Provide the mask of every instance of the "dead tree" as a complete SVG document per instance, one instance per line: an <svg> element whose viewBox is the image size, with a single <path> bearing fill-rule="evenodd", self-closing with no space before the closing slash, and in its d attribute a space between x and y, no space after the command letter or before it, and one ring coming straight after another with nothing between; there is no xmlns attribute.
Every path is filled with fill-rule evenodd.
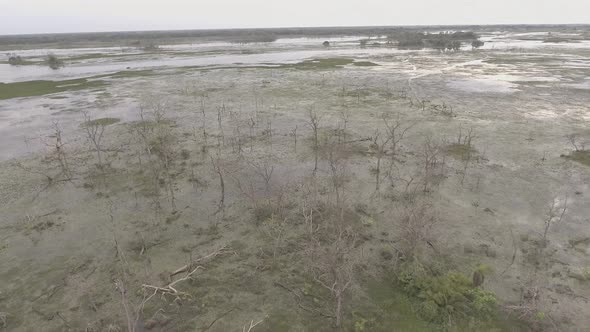
<svg viewBox="0 0 590 332"><path fill-rule="evenodd" d="M411 123L408 125L404 125L404 122L398 117L394 119L390 119L383 115L382 118L387 130L387 135L389 138L390 146L389 151L392 161L396 158L400 144L409 130L414 127L415 123Z"/></svg>
<svg viewBox="0 0 590 332"><path fill-rule="evenodd" d="M350 120L351 112L346 108L339 111L339 117L343 126L342 128L342 132L339 136L339 142L340 140L340 136L342 136L343 141L346 141L347 133L347 129L348 123Z"/></svg>
<svg viewBox="0 0 590 332"><path fill-rule="evenodd" d="M106 122L98 120L93 120L88 112L84 110L84 118L85 120L83 126L85 130L87 138L93 147L97 155L98 165L99 169L103 170L102 153L102 141L106 127Z"/></svg>
<svg viewBox="0 0 590 332"><path fill-rule="evenodd" d="M566 137L569 142L573 147L575 152L583 151L585 150L585 146L584 142L579 142L578 137L579 139L579 135L577 134L568 134L570 135L566 135Z"/></svg>
<svg viewBox="0 0 590 332"><path fill-rule="evenodd" d="M313 148L314 152L315 160L313 172L314 176L317 171L318 167L319 140L319 128L321 119L319 115L310 108L308 112L309 119L308 124L313 132Z"/></svg>
<svg viewBox="0 0 590 332"><path fill-rule="evenodd" d="M270 200L271 186L271 182L273 173L275 168L270 159L271 158L267 158L260 163L252 162L248 162L253 169L255 174L259 176L264 181L265 185L265 191L266 195Z"/></svg>
<svg viewBox="0 0 590 332"><path fill-rule="evenodd" d="M218 209L212 215L216 215L220 212L225 213L225 190L224 173L223 168L221 164L219 156L215 158L212 157L214 156L210 156L211 162L214 170L217 174L219 178L220 184L220 197L218 205Z"/></svg>
<svg viewBox="0 0 590 332"><path fill-rule="evenodd" d="M422 149L423 191L425 193L429 192L430 188L434 184L436 179L438 175L437 170L439 167L443 167L439 159L439 155L441 154L441 150L439 144L433 142L431 137L427 136Z"/></svg>
<svg viewBox="0 0 590 332"><path fill-rule="evenodd" d="M388 135L384 138L381 138L379 130L377 130L373 136L372 139L373 142L371 146L375 153L377 160L375 169L373 170L376 178L376 182L375 193L379 193L380 188L381 172L381 161L383 157L387 152L386 148L391 141L392 137Z"/></svg>
<svg viewBox="0 0 590 332"><path fill-rule="evenodd" d="M400 238L400 249L406 258L410 260L417 259L420 255L420 249L426 245L433 248L432 237L432 229L438 220L433 213L433 205L426 199L420 199L411 202L403 207L399 216Z"/></svg>
<svg viewBox="0 0 590 332"><path fill-rule="evenodd" d="M335 321L335 325L338 331L342 331L342 326L345 296L352 286L354 281L354 270L357 264L354 252L356 236L351 230L345 229L338 230L334 228L334 237L324 242L317 241L313 246L312 253L311 272L314 280L320 285L329 291L333 301L333 316Z"/></svg>
<svg viewBox="0 0 590 332"><path fill-rule="evenodd" d="M291 132L291 136L293 137L294 143L294 152L297 152L297 131L298 127L297 124Z"/></svg>

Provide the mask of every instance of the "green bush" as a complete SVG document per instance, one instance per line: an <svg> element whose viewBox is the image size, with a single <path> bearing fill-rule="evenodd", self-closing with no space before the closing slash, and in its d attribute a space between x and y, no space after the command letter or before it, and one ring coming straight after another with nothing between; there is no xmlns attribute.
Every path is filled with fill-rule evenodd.
<svg viewBox="0 0 590 332"><path fill-rule="evenodd" d="M416 300L418 313L424 319L434 323L447 324L454 321L473 318L481 322L491 320L496 309L496 299L493 293L472 286L472 281L462 273L451 272L441 275L431 275L426 270L413 268L404 271L398 275L398 280L406 293Z"/></svg>
<svg viewBox="0 0 590 332"><path fill-rule="evenodd" d="M54 70L64 66L63 61L53 54L49 54L46 59L46 62L49 67Z"/></svg>
<svg viewBox="0 0 590 332"><path fill-rule="evenodd" d="M24 61L21 57L21 56L14 54L10 54L9 56L8 63L11 65L21 65L25 62Z"/></svg>

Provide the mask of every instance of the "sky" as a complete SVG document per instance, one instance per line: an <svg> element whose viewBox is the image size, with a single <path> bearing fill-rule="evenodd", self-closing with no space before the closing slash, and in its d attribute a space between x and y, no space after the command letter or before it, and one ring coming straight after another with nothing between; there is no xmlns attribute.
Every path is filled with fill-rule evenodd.
<svg viewBox="0 0 590 332"><path fill-rule="evenodd" d="M154 30L226 28L302 27L307 26L366 26L389 25L448 25L473 24L590 24L590 0L402 0L190 0L0 0L0 35L34 33Z"/></svg>

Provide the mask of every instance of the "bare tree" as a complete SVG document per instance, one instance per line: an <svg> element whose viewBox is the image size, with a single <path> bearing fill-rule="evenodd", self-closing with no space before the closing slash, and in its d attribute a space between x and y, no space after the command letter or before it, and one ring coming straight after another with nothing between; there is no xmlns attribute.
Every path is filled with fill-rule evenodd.
<svg viewBox="0 0 590 332"><path fill-rule="evenodd" d="M399 237L401 246L400 249L406 258L411 260L419 258L420 254L420 249L425 245L433 247L432 238L432 229L438 220L433 213L434 209L431 203L426 198L411 202L403 207L399 216L399 221L400 233Z"/></svg>
<svg viewBox="0 0 590 332"><path fill-rule="evenodd" d="M266 157L263 161L259 163L255 162L248 162L253 169L256 175L258 175L264 181L265 185L265 192L268 198L270 198L271 188L271 182L273 173L275 168L272 162L270 157Z"/></svg>
<svg viewBox="0 0 590 332"><path fill-rule="evenodd" d="M389 151L392 161L396 158L400 144L409 130L415 126L415 123L411 123L407 125L404 125L404 122L400 119L399 115L394 119L390 119L384 114L382 117L384 123L387 129L387 135L389 138L390 146Z"/></svg>
<svg viewBox="0 0 590 332"><path fill-rule="evenodd" d="M342 127L342 132L339 136L339 141L341 135L343 140L346 141L348 124L350 120L351 114L350 110L347 108L345 108L340 110L338 114L341 121Z"/></svg>
<svg viewBox="0 0 590 332"><path fill-rule="evenodd" d="M85 130L87 138L93 147L97 155L98 165L99 169L103 170L102 153L102 141L106 127L107 125L105 121L93 120L88 111L83 111L84 118L84 122L83 127Z"/></svg>
<svg viewBox="0 0 590 332"><path fill-rule="evenodd" d="M128 297L128 291L125 287L124 282L120 278L115 281L115 287L119 292L121 296L121 302L123 306L127 322L127 328L128 332L144 331L142 318L145 305L151 298L157 294L157 290L154 290L151 294L144 293L143 299L135 307L131 302Z"/></svg>
<svg viewBox="0 0 590 332"><path fill-rule="evenodd" d="M214 170L217 174L219 176L220 186L220 199L218 205L218 209L214 212L213 216L219 213L220 212L225 213L225 190L224 173L223 168L221 164L219 156L215 158L212 157L214 156L210 156L211 162Z"/></svg>
<svg viewBox="0 0 590 332"><path fill-rule="evenodd" d="M54 133L55 141L55 148L54 150L56 159L57 159L62 173L65 177L66 180L71 180L72 176L67 155L64 148L65 144L62 139L62 130L58 122L53 122Z"/></svg>
<svg viewBox="0 0 590 332"><path fill-rule="evenodd" d="M319 142L319 129L321 118L313 109L314 108L310 107L308 114L309 119L308 124L311 128L313 132L313 147L315 159L314 169L313 171L314 176L318 168L318 164Z"/></svg>
<svg viewBox="0 0 590 332"><path fill-rule="evenodd" d="M586 150L585 149L585 143L579 141L579 134L573 133L575 134L572 134L566 135L566 137L569 142L574 148L574 150L577 152Z"/></svg>
<svg viewBox="0 0 590 332"><path fill-rule="evenodd" d="M345 296L352 286L354 281L354 272L357 262L354 251L356 238L355 234L349 229L343 229L337 230L334 227L334 237L324 242L316 241L312 245L312 253L311 272L315 281L330 292L333 302L333 314L337 331L342 331L343 311Z"/></svg>
<svg viewBox="0 0 590 332"><path fill-rule="evenodd" d="M439 158L441 151L439 144L435 143L430 136L427 136L424 143L421 155L422 159L423 192L427 193L435 182L436 178L439 175L436 170L441 170L444 165Z"/></svg>
<svg viewBox="0 0 590 332"><path fill-rule="evenodd" d="M293 137L294 143L294 152L297 152L297 132L298 126L296 125L291 132L291 136Z"/></svg>
<svg viewBox="0 0 590 332"><path fill-rule="evenodd" d="M376 183L375 192L379 193L380 188L381 172L381 161L383 157L386 153L386 148L391 141L392 137L388 135L384 138L380 136L379 130L376 131L372 138L373 142L371 146L375 153L377 159L376 166L373 170L376 179Z"/></svg>

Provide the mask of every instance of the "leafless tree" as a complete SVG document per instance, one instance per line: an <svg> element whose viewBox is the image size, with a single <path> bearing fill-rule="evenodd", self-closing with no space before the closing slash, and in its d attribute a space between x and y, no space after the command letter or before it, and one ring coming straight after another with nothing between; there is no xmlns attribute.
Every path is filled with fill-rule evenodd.
<svg viewBox="0 0 590 332"><path fill-rule="evenodd" d="M317 172L318 166L319 140L319 129L321 118L311 107L308 111L308 124L313 132L313 147L314 151L315 161L313 172L314 175Z"/></svg>
<svg viewBox="0 0 590 332"><path fill-rule="evenodd" d="M250 135L249 141L250 139L250 152L254 151L253 150L253 146L255 138L254 131L256 127L257 123L255 116L251 115L248 120L248 123Z"/></svg>
<svg viewBox="0 0 590 332"><path fill-rule="evenodd" d="M97 155L98 165L99 169L103 170L102 153L102 141L106 127L105 121L93 120L88 111L83 111L84 118L84 122L83 126L85 130L87 138L93 147Z"/></svg>
<svg viewBox="0 0 590 332"><path fill-rule="evenodd" d="M348 108L344 108L340 110L338 114L342 124L342 132L340 136L338 137L342 136L343 140L346 141L348 124L350 120L351 114L350 110Z"/></svg>
<svg viewBox="0 0 590 332"><path fill-rule="evenodd" d="M569 142L574 148L574 150L577 152L586 150L585 149L585 143L579 141L579 134L573 133L575 134L572 134L566 135L566 137Z"/></svg>
<svg viewBox="0 0 590 332"><path fill-rule="evenodd" d="M375 151L375 155L377 159L376 166L373 170L375 177L376 182L375 193L379 193L380 188L381 174L381 162L383 157L387 152L387 147L391 141L392 137L388 135L382 138L378 129L372 137L373 142L371 146L374 151Z"/></svg>
<svg viewBox="0 0 590 332"><path fill-rule="evenodd" d="M210 156L211 162L214 170L217 174L219 176L220 186L220 199L218 205L218 209L214 212L213 216L219 213L220 212L225 213L225 190L224 173L223 168L221 164L219 156L215 158L212 157L214 156Z"/></svg>
<svg viewBox="0 0 590 332"><path fill-rule="evenodd" d="M441 162L440 158L441 150L440 145L434 142L430 136L427 136L423 145L421 156L422 158L422 162L423 192L426 193L430 190L431 186L435 183L436 177L440 175L437 171L440 171L444 166L444 162Z"/></svg>
<svg viewBox="0 0 590 332"><path fill-rule="evenodd" d="M438 220L434 214L434 208L427 198L423 198L410 202L402 207L399 217L399 223L400 230L399 239L401 244L400 249L406 258L411 260L419 258L420 254L420 250L424 245L433 246L432 229Z"/></svg>
<svg viewBox="0 0 590 332"><path fill-rule="evenodd" d="M225 144L225 138L224 134L222 121L223 117L226 111L226 107L224 103L223 103L221 107L218 107L217 111L218 129L219 132L218 137L218 149L220 149L220 146Z"/></svg>
<svg viewBox="0 0 590 332"><path fill-rule="evenodd" d="M297 132L298 126L296 125L291 132L291 136L293 137L294 143L294 152L297 152Z"/></svg>
<svg viewBox="0 0 590 332"><path fill-rule="evenodd" d="M354 232L349 229L342 229L338 230L334 229L334 237L324 242L317 241L312 244L312 260L310 269L314 280L320 285L329 291L334 302L333 313L337 330L341 331L342 327L344 304L346 294L352 287L354 280L354 270L357 265L357 259L354 252L356 237Z"/></svg>
<svg viewBox="0 0 590 332"><path fill-rule="evenodd" d="M255 174L259 176L264 181L265 185L265 192L268 198L270 197L271 189L271 182L273 173L275 168L272 162L270 157L266 157L262 162L258 163L253 161L248 163L253 169Z"/></svg>
<svg viewBox="0 0 590 332"><path fill-rule="evenodd" d="M129 301L128 292L122 279L116 279L115 282L115 287L119 292L121 296L121 302L123 306L127 322L127 328L128 332L144 331L142 318L145 305L151 298L157 294L157 290L154 291L148 294L144 293L143 299L134 307L130 300Z"/></svg>
<svg viewBox="0 0 590 332"><path fill-rule="evenodd" d="M54 150L56 159L57 159L62 173L65 177L66 180L71 180L72 176L68 159L67 155L64 148L65 144L62 139L62 134L63 132L58 122L53 122L54 133L53 135L55 138L55 148Z"/></svg>
<svg viewBox="0 0 590 332"><path fill-rule="evenodd" d="M387 135L389 139L390 146L389 151L391 159L393 160L397 157L400 144L409 130L414 127L415 123L411 123L407 125L405 125L403 120L400 119L399 115L394 119L389 118L384 114L382 117L384 123L387 129Z"/></svg>

